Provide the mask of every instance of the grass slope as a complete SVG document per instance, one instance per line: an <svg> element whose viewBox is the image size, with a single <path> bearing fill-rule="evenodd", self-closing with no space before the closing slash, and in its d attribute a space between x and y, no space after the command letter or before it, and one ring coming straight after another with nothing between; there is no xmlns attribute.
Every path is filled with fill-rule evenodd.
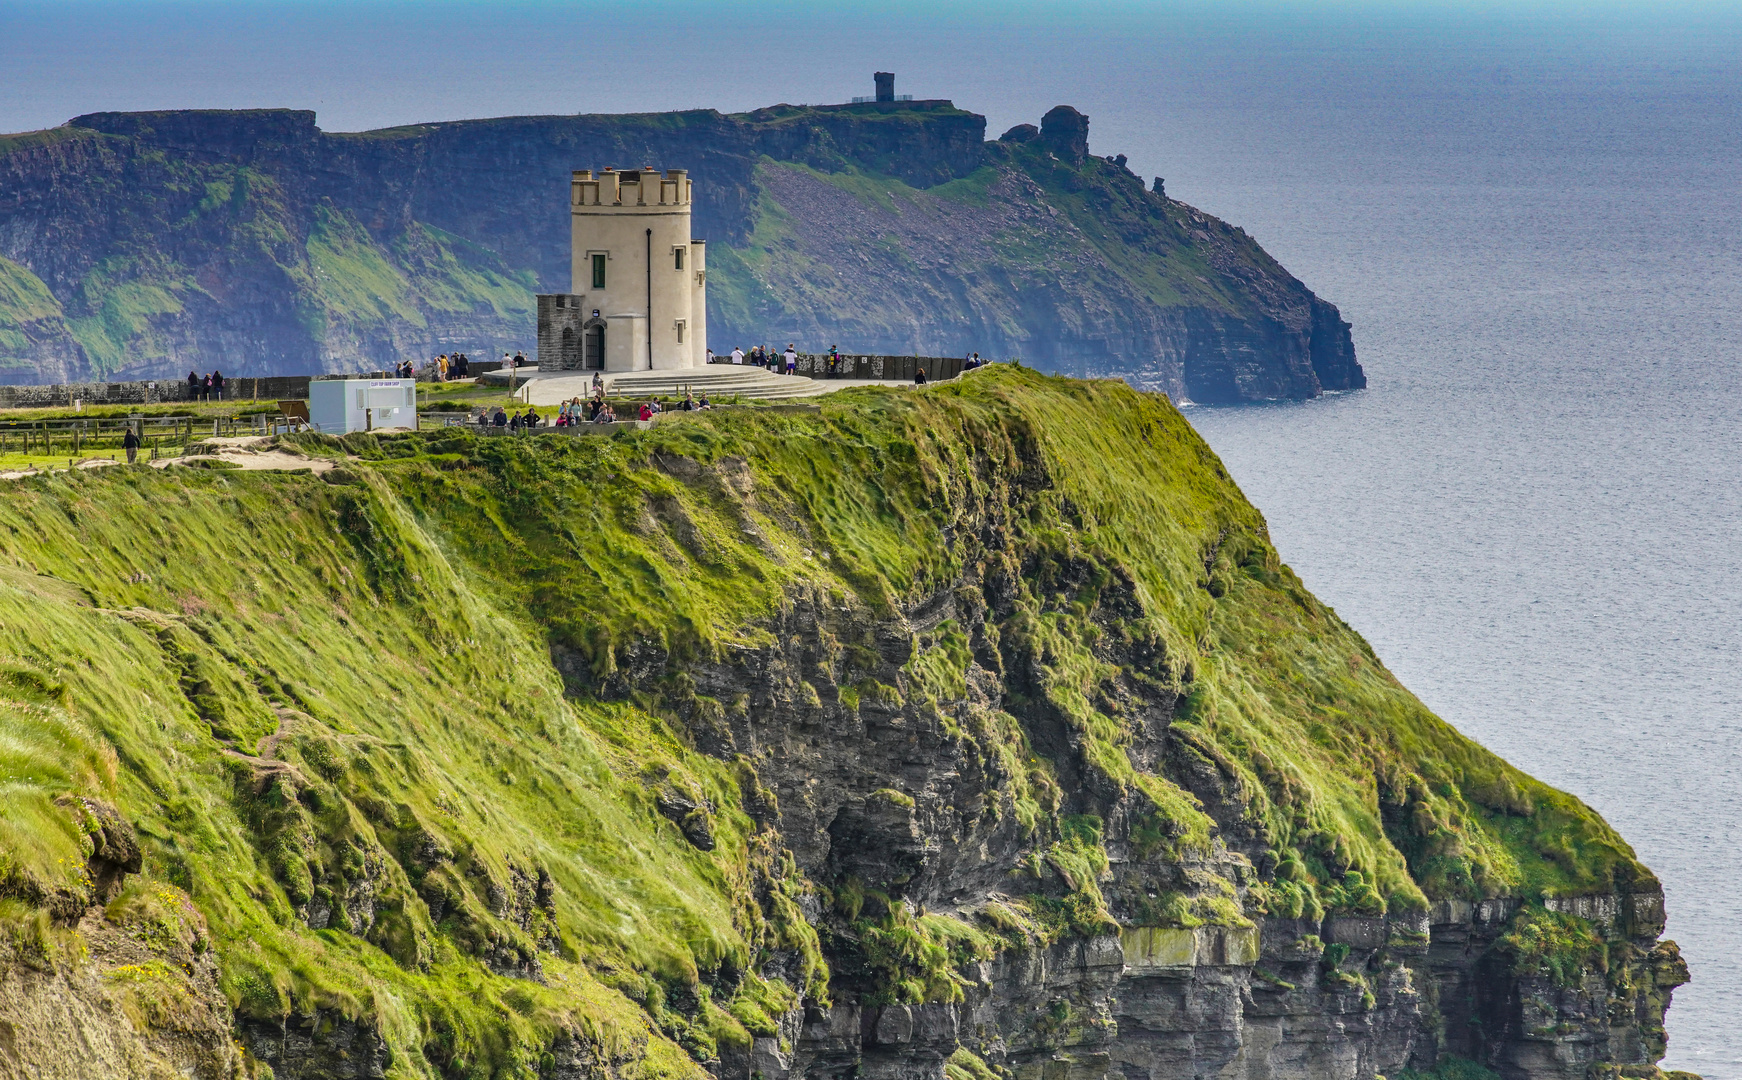
<svg viewBox="0 0 1742 1080"><path fill-rule="evenodd" d="M230 1000L245 1018L323 1007L373 1019L394 1048L394 1076L532 1076L558 1034L584 1039L632 1076L696 1076L694 1061L745 1041L802 990L826 998L828 972L795 902L808 888L741 809L751 772L696 753L644 697L626 704L565 695L550 649L572 650L596 677L610 677L636 642L657 641L679 661L762 639L759 624L793 588L820 588L884 611L954 585L976 550L951 536L963 517L1015 476L1029 493L1010 525L1018 560L1035 583L1088 567L1001 625L1041 657L1042 693L1083 732L1093 766L1155 804L1157 844L1206 845L1209 822L1189 795L1127 759L1129 731L1100 688L1125 677L1185 692L1176 729L1191 751L1224 763L1238 778L1278 870L1251 898L1273 911L1418 909L1429 897L1604 892L1652 883L1623 841L1584 805L1521 774L1439 722L1277 558L1260 519L1192 428L1163 398L1001 366L919 391L853 390L829 396L818 415L737 410L693 415L615 438L478 439L465 433L349 438L351 483L286 474L119 470L14 482L0 508L0 893L30 908L79 894L87 838L54 800L68 790L113 800L142 834L146 887L184 889L210 924ZM933 916L876 928L891 996L949 996L948 964L1023 936L1097 925L1100 822L1047 818L1056 800L1028 799L1046 859L1084 880L1081 911L990 911L982 928ZM1113 581L1129 582L1140 607L1117 628L1157 659L1143 670L1113 671L1097 651L1096 600ZM680 456L705 465L743 458L758 492L748 518L716 483L681 483L657 464ZM946 629L915 665L909 693L949 694L966 656ZM806 956L806 989L735 976L775 947ZM716 844L699 851L658 808L673 793L702 809ZM1001 752L1025 752L1013 721L975 734ZM678 987L702 1004L681 1014L665 1005ZM325 929L310 929L297 912L330 912Z"/></svg>

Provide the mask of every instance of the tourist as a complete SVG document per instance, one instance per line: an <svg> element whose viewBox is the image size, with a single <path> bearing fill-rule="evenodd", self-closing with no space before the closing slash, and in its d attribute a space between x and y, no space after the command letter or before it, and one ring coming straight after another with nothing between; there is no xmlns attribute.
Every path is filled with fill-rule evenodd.
<svg viewBox="0 0 1742 1080"><path fill-rule="evenodd" d="M223 400L224 378L219 370L215 370L212 374L212 386L216 400Z"/></svg>
<svg viewBox="0 0 1742 1080"><path fill-rule="evenodd" d="M796 372L796 364L797 356L794 343L789 343L783 355L785 371L786 375L794 375Z"/></svg>
<svg viewBox="0 0 1742 1080"><path fill-rule="evenodd" d="M731 354L731 363L735 365L742 365L744 358L744 353L740 347L735 347Z"/></svg>
<svg viewBox="0 0 1742 1080"><path fill-rule="evenodd" d="M602 396L604 392L604 384L601 372L595 371L593 375L591 384L593 392L595 396Z"/></svg>
<svg viewBox="0 0 1742 1080"><path fill-rule="evenodd" d="M480 406L477 411L475 422L479 428L481 433L487 432L490 424L490 418L488 408Z"/></svg>
<svg viewBox="0 0 1742 1080"><path fill-rule="evenodd" d="M692 392L686 389L684 401L681 406L682 411L693 411L696 407Z"/></svg>
<svg viewBox="0 0 1742 1080"><path fill-rule="evenodd" d="M451 372L455 380L469 378L469 361L464 353L459 353L451 365Z"/></svg>
<svg viewBox="0 0 1742 1080"><path fill-rule="evenodd" d="M499 405L495 408L492 422L494 427L500 432L506 429L508 422L506 413L503 407Z"/></svg>
<svg viewBox="0 0 1742 1080"><path fill-rule="evenodd" d="M839 358L838 347L832 344L827 356L826 369L828 374L833 375L838 372Z"/></svg>
<svg viewBox="0 0 1742 1080"><path fill-rule="evenodd" d="M136 463L137 453L141 443L140 436L133 425L129 422L123 438L123 446L125 450L128 464Z"/></svg>
<svg viewBox="0 0 1742 1080"><path fill-rule="evenodd" d="M201 381L199 376L195 371L190 371L187 381L188 391L188 401L195 401L199 400L201 396Z"/></svg>
<svg viewBox="0 0 1742 1080"><path fill-rule="evenodd" d="M925 385L927 381L926 373L923 367L916 369L914 381L915 385Z"/></svg>
<svg viewBox="0 0 1742 1080"><path fill-rule="evenodd" d="M208 401L211 399L212 385L212 377L209 373L203 377L201 388L201 401Z"/></svg>
<svg viewBox="0 0 1742 1080"><path fill-rule="evenodd" d="M651 402L644 402L640 407L638 419L642 421L650 421L653 417L653 412Z"/></svg>
<svg viewBox="0 0 1742 1080"><path fill-rule="evenodd" d="M523 430L530 432L537 428L541 424L542 419L534 407L529 406L527 411L523 420Z"/></svg>
<svg viewBox="0 0 1742 1080"><path fill-rule="evenodd" d="M704 390L699 400L698 409L703 410L707 410L711 408L711 405L705 391Z"/></svg>
<svg viewBox="0 0 1742 1080"><path fill-rule="evenodd" d="M706 363L711 365L717 362L716 357L711 347L705 348Z"/></svg>

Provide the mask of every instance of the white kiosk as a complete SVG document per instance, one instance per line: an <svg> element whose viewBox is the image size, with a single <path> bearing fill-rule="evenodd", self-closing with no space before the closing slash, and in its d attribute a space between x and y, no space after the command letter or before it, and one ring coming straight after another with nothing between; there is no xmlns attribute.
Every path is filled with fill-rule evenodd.
<svg viewBox="0 0 1742 1080"><path fill-rule="evenodd" d="M414 379L335 378L331 379L316 378L309 383L309 412L311 425L318 431L331 434L342 434L355 431L410 430L416 427L416 383Z"/></svg>

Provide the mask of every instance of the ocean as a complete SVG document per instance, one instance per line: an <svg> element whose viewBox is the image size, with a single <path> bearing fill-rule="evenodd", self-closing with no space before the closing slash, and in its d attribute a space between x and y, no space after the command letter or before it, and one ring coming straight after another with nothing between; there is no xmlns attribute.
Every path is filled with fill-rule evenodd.
<svg viewBox="0 0 1742 1080"><path fill-rule="evenodd" d="M0 39L14 44L0 80L0 130L26 130L96 109L273 106L314 107L327 130L515 113L758 107L779 101L829 102L871 92L872 70L895 70L899 92L946 98L988 115L992 135L1065 102L1089 114L1092 152L1128 154L1133 169L1167 178L1167 192L1242 226L1350 320L1370 388L1304 403L1186 410L1266 517L1281 553L1434 711L1524 769L1587 800L1614 824L1665 882L1670 928L1694 972L1669 1013L1670 1066L1742 1080L1742 493L1742 370L1742 18L1729 8L1670 4L919 4L652 4L639 20L589 4L246 4L21 2L0 8Z"/></svg>
<svg viewBox="0 0 1742 1080"><path fill-rule="evenodd" d="M1500 43L1422 56L1331 48L1320 65L1298 54L1257 59L1199 100L1174 98L1156 131L1171 147L1170 192L1241 224L1350 320L1370 388L1304 403L1185 410L1267 518L1279 550L1313 590L1367 637L1395 674L1441 716L1531 774L1584 798L1618 829L1665 883L1670 929L1694 976L1673 998L1667 1065L1726 1080L1742 1075L1742 541L1742 346L1742 86L1733 36L1723 57L1703 43L1644 38Z"/></svg>

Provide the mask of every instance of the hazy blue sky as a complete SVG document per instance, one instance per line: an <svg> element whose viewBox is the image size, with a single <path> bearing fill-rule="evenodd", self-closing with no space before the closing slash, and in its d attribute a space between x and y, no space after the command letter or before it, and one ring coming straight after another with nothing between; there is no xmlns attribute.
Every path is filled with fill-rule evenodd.
<svg viewBox="0 0 1742 1080"><path fill-rule="evenodd" d="M1736 41L1734 5L1668 4L1115 3L1080 5L1001 3L712 3L402 2L359 0L277 3L206 0L0 0L0 132L55 126L82 112L117 109L290 106L315 109L327 130L352 130L419 121L509 114L714 108L740 110L778 102L830 102L869 92L872 69L896 70L900 92L947 98L988 115L995 133L1064 100L1091 111L1103 100L1129 101L1155 73L1156 62L1236 69L1250 55L1319 50L1330 67L1359 64L1365 38L1417 75L1441 63L1466 68L1472 51L1499 47L1515 67L1521 50L1550 65L1562 50L1605 52L1604 41L1648 64L1656 54L1687 63L1687 42Z"/></svg>

